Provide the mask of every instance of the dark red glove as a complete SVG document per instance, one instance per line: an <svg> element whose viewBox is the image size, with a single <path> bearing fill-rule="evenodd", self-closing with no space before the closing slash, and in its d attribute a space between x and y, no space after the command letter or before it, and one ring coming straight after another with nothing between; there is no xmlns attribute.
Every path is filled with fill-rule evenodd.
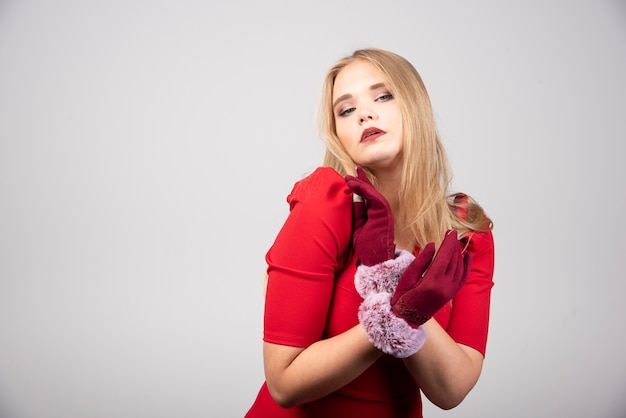
<svg viewBox="0 0 626 418"><path fill-rule="evenodd" d="M472 257L470 253L463 254L461 243L457 240L457 231L449 230L446 234L439 249L435 255L434 243L428 243L416 258L407 268L399 280L398 285L390 301L392 312L415 328L427 321L440 309L453 298L466 281L469 271Z"/></svg>
<svg viewBox="0 0 626 418"><path fill-rule="evenodd" d="M394 221L390 206L385 197L376 190L360 167L356 167L357 177L346 175L345 180L350 189L356 194L362 197L365 202L354 202L353 243L355 251L362 263L368 266L372 266L395 257L394 228Z"/></svg>

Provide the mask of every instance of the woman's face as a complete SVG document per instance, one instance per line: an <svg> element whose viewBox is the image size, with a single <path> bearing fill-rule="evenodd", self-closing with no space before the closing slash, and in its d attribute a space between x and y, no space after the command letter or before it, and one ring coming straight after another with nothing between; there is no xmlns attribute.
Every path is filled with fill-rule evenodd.
<svg viewBox="0 0 626 418"><path fill-rule="evenodd" d="M336 77L333 89L333 109L335 120L337 136L347 152L356 164L370 168L374 171L400 168L400 158L402 151L402 122L401 113L396 100L378 72L368 61L356 60L342 69Z"/></svg>

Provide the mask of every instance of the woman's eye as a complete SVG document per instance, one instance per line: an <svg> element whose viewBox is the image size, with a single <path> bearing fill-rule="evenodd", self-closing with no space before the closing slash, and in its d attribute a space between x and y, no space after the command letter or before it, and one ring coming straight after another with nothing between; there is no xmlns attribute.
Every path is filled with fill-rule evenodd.
<svg viewBox="0 0 626 418"><path fill-rule="evenodd" d="M384 93L380 95L375 99L378 101L387 101L393 99L393 95L390 93Z"/></svg>
<svg viewBox="0 0 626 418"><path fill-rule="evenodd" d="M352 108L349 108L342 110L337 114L342 117L344 116L347 116L355 111L355 108L351 107Z"/></svg>

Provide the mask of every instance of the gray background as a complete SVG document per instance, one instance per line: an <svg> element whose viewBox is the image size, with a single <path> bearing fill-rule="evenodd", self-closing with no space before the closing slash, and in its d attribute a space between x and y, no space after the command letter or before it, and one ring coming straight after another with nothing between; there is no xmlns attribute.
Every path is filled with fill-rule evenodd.
<svg viewBox="0 0 626 418"><path fill-rule="evenodd" d="M352 2L62 1L0 1L0 417L9 418L242 417L262 382L262 280L264 256L288 211L285 198L294 182L321 163L322 152L314 117L324 71L337 59L356 48L373 46L393 50L408 58L420 71L433 99L438 125L454 169L453 189L468 192L480 201L494 220L497 257L490 338L482 379L461 406L447 413L425 404L426 417L624 417L626 409L624 244L626 105L626 9L624 1L435 1Z"/></svg>

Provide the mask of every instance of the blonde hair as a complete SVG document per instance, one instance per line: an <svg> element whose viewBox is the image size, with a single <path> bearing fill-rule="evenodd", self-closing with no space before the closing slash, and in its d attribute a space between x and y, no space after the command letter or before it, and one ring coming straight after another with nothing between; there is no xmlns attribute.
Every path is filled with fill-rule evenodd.
<svg viewBox="0 0 626 418"><path fill-rule="evenodd" d="M401 212L396 214L395 224L402 229L408 229L416 244L422 246L429 242L440 243L447 229L456 229L461 237L468 237L472 231L490 231L493 225L480 206L469 196L462 194L449 195L450 171L446 154L436 129L430 98L420 75L410 62L395 53L378 49L360 49L336 62L327 72L323 86L320 113L320 132L326 147L323 165L331 167L343 175L354 174L355 164L342 145L336 133L335 117L332 106L334 81L341 70L349 64L357 60L369 62L378 70L397 102L402 116L403 128L403 152L402 156L403 174L400 187ZM374 176L364 167L372 182L376 184Z"/></svg>

